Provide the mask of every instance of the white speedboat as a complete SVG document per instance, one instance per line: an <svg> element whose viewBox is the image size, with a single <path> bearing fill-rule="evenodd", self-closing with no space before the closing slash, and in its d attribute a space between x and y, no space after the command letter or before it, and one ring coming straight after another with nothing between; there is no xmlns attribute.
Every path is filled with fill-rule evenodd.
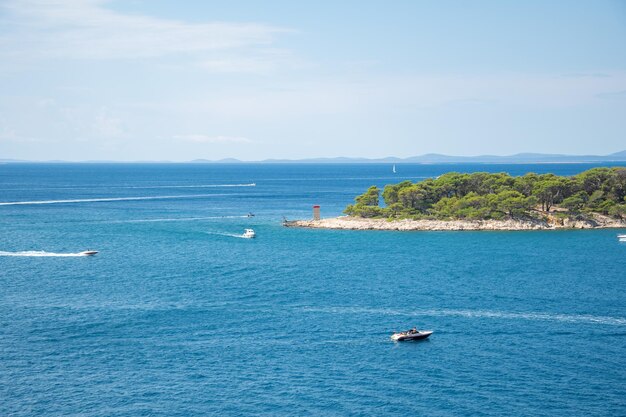
<svg viewBox="0 0 626 417"><path fill-rule="evenodd" d="M255 238L256 236L256 235L253 229L245 229L243 234L242 237L245 238Z"/></svg>
<svg viewBox="0 0 626 417"><path fill-rule="evenodd" d="M434 332L429 330L418 330L414 328L407 331L395 333L390 337L394 341L400 341L419 340L426 339Z"/></svg>
<svg viewBox="0 0 626 417"><path fill-rule="evenodd" d="M87 256L92 256L97 254L98 252L99 251L91 250L87 250L79 253L82 255Z"/></svg>

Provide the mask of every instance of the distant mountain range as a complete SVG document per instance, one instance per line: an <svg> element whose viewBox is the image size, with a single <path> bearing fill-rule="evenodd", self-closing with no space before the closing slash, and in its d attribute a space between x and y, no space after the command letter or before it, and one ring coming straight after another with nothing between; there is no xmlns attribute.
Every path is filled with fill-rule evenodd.
<svg viewBox="0 0 626 417"><path fill-rule="evenodd" d="M198 159L187 162L192 163L212 163L216 164L248 163L252 162L259 163L385 163L395 163L399 164L406 163L431 164L460 163L482 163L505 164L528 163L573 163L596 162L626 162L626 150L608 155L575 155L528 153L522 153L506 156L487 155L473 156L452 156L434 153L405 158L391 157L369 159L365 158L338 157L332 158L286 159L269 159L258 161L243 161L233 158L216 160ZM61 163L70 161L33 161L10 159L0 159L0 163L17 163L36 162ZM132 161L138 163L172 163L172 161ZM115 163L119 161L106 161L81 161L85 163Z"/></svg>
<svg viewBox="0 0 626 417"><path fill-rule="evenodd" d="M419 163L424 164L447 163L565 163L588 162L626 162L626 150L608 155L575 155L553 154L529 153L522 153L506 156L487 155L473 156L452 156L434 153L405 158L392 157L378 158L373 159L363 158L336 157L334 158L314 158L293 160L289 159L269 159L256 162L267 163L399 163ZM238 163L243 162L236 159L229 158L225 159L212 161L208 160L195 160L190 162L197 163Z"/></svg>

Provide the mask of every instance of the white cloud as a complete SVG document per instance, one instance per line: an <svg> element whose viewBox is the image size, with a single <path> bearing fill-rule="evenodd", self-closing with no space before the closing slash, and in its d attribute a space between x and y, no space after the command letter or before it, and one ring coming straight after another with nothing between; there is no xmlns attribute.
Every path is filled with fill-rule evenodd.
<svg viewBox="0 0 626 417"><path fill-rule="evenodd" d="M217 73L256 73L267 74L278 69L302 69L311 65L295 58L290 51L276 48L264 48L256 51L248 51L244 54L238 53L234 53L226 54L222 52L212 56L208 55L199 62L198 66L204 69L208 72Z"/></svg>
<svg viewBox="0 0 626 417"><path fill-rule="evenodd" d="M199 64L200 67L212 73L267 73L279 67L279 60L271 58L248 57L240 56L233 56L229 57L221 57L204 60Z"/></svg>
<svg viewBox="0 0 626 417"><path fill-rule="evenodd" d="M626 99L626 90L622 90L620 91L612 91L600 93L596 95L597 98L604 99L615 100Z"/></svg>
<svg viewBox="0 0 626 417"><path fill-rule="evenodd" d="M26 143L34 143L43 142L37 138L24 136L19 134L15 129L9 128L5 126L0 126L0 142Z"/></svg>
<svg viewBox="0 0 626 417"><path fill-rule="evenodd" d="M13 129L10 129L6 127L0 127L0 141L19 141L20 137L16 134L18 133Z"/></svg>
<svg viewBox="0 0 626 417"><path fill-rule="evenodd" d="M157 57L168 55L200 54L210 51L228 51L242 49L262 48L273 43L275 35L288 31L282 28L256 23L234 23L224 22L192 23L146 16L123 14L106 8L106 0L11 0L0 7L5 13L0 23L4 28L4 35L0 36L0 59L20 58L30 60L57 58L82 59L131 59Z"/></svg>
<svg viewBox="0 0 626 417"><path fill-rule="evenodd" d="M212 136L201 134L189 134L185 135L175 135L172 137L176 140L188 142L199 143L215 143L219 144L232 143L237 143L241 144L246 143L252 143L252 140L244 137L222 136Z"/></svg>
<svg viewBox="0 0 626 417"><path fill-rule="evenodd" d="M96 115L92 127L94 133L99 136L107 138L118 138L126 136L126 133L124 129L122 120L119 118L111 115L109 111L105 108L101 108Z"/></svg>
<svg viewBox="0 0 626 417"><path fill-rule="evenodd" d="M567 109L572 107L589 105L597 101L597 94L606 91L620 91L626 87L626 73L615 72L609 77L574 78L545 75L510 74L485 76L433 76L375 77L358 80L332 79L304 82L284 82L281 88L251 88L247 86L230 88L226 91L199 89L195 95L175 100L128 103L128 109L140 109L189 118L194 114L198 124L207 119L236 125L242 122L282 125L328 119L334 117L363 117L367 119L374 115L390 112L408 114L430 109L465 108L507 108L516 111L521 108L532 109Z"/></svg>

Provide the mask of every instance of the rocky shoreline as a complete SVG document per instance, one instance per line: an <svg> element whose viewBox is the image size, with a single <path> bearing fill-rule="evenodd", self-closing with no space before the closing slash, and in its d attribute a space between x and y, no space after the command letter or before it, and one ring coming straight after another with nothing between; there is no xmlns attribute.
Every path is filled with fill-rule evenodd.
<svg viewBox="0 0 626 417"><path fill-rule="evenodd" d="M409 219L393 220L364 218L345 216L315 220L297 220L284 222L284 227L355 230L425 231L458 231L467 230L471 231L484 230L518 231L525 230L587 229L608 228L626 228L626 222L600 215L594 215L593 219L585 220L563 219L548 215L545 220L518 220L514 219L502 220L413 220Z"/></svg>

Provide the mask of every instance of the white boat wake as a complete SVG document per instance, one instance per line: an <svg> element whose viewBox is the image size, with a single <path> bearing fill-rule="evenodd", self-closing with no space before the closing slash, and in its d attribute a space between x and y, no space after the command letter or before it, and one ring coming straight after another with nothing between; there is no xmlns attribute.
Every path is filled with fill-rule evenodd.
<svg viewBox="0 0 626 417"><path fill-rule="evenodd" d="M91 256L83 252L77 253L60 253L41 251L22 251L14 252L0 251L0 256L17 257L80 257Z"/></svg>
<svg viewBox="0 0 626 417"><path fill-rule="evenodd" d="M382 309L355 307L344 307L312 308L305 307L305 311L339 314L376 314L415 317L423 316L436 317L446 316L472 318L505 319L538 320L536 321L553 321L573 323L599 324L619 326L626 326L626 318L618 317L570 314L547 313L537 312L509 312L485 310L465 310L443 309L407 310Z"/></svg>
<svg viewBox="0 0 626 417"><path fill-rule="evenodd" d="M244 183L240 184L210 184L188 185L149 185L143 186L139 185L135 186L125 185L92 185L62 186L40 187L18 188L0 188L3 191L31 191L35 190L39 191L56 190L79 190L86 189L90 190L97 189L158 189L181 188L206 188L251 187L255 187L257 183Z"/></svg>
<svg viewBox="0 0 626 417"><path fill-rule="evenodd" d="M163 222L175 222L196 221L218 219L248 218L248 215L238 215L234 216L209 216L199 217L177 218L165 218L143 219L120 220L106 221L103 223L140 223Z"/></svg>
<svg viewBox="0 0 626 417"><path fill-rule="evenodd" d="M243 184L212 184L190 185L168 185L146 186L124 186L118 188L139 189L152 189L175 188L219 188L226 187L224 188L233 187L255 187L257 183L247 183Z"/></svg>
<svg viewBox="0 0 626 417"><path fill-rule="evenodd" d="M27 205L59 204L64 203L80 203L103 202L128 201L154 200L171 199L182 199L206 197L212 197L223 196L227 194L194 194L192 195L175 195L153 196L131 197L98 198L82 199L51 200L27 201L0 202L0 206ZM232 193L227 195L233 195Z"/></svg>
<svg viewBox="0 0 626 417"><path fill-rule="evenodd" d="M203 232L210 235L214 235L230 237L237 238L246 239L246 237L242 234L238 234L219 232Z"/></svg>
<svg viewBox="0 0 626 417"><path fill-rule="evenodd" d="M372 177L317 177L295 178L269 178L263 179L264 182L273 181L316 181L339 180L396 180L400 178L403 179L424 179L433 178L436 176L399 176L394 176Z"/></svg>

